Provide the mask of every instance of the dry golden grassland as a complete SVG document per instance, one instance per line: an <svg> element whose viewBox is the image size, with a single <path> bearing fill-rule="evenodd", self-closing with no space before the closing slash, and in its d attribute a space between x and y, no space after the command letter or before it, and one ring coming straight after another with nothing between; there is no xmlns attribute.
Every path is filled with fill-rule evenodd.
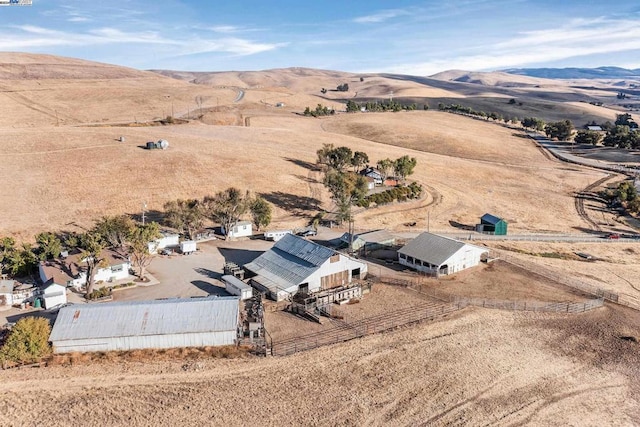
<svg viewBox="0 0 640 427"><path fill-rule="evenodd" d="M152 212L175 198L199 197L233 186L263 194L274 206L274 229L304 224L320 209L332 206L315 168L316 150L329 143L367 152L372 162L408 154L419 161L412 179L428 190L422 200L370 209L356 214L358 229L426 230L428 216L431 230L456 231L460 225L472 225L487 211L506 218L511 232L571 232L589 227L576 213L573 195L605 174L552 160L515 130L477 120L434 111L391 114L344 114L318 119L298 116L304 108L359 96L387 98L389 93L435 101L445 98L474 102L474 96L506 103L505 93L480 85L455 86L444 77L430 84L377 76L367 76L303 69L273 70L263 72L198 74L172 73L186 81L83 61L34 55L0 54L0 99L13 113L0 117L0 157L5 166L4 189L0 194L0 235L12 234L29 240L35 232L87 226L101 215L138 212L144 201ZM640 420L638 331L639 313L609 304L602 308L578 315L502 311L468 308L444 319L282 358L219 358L205 350L131 354L124 358L106 355L94 364L90 356L58 360L58 367L0 371L0 424L4 426L53 425L113 426L122 425L389 425L633 425ZM568 274L601 280L614 291L633 294L640 269L635 244L487 243ZM493 263L458 275L454 278L425 284L460 295L561 300L581 298L537 276ZM409 290L374 285L374 292L360 303L343 308L354 319L416 302ZM147 127L88 127L80 124L146 121L168 115L173 101L174 115L184 117L197 96L203 96L204 118L186 125ZM553 91L570 103L577 95L565 86L545 87L517 78L524 95L537 100ZM610 117L612 112L581 104L540 103L540 107L583 117ZM283 336L301 328L300 321L282 313L270 315L273 331ZM168 151L140 149L140 145L163 138L170 142ZM348 82L349 93L329 92L321 98L318 90ZM584 263L570 255L577 251L590 253L599 260ZM564 254L560 259L538 256L550 252ZM501 83L505 76L481 76ZM245 97L233 103L242 88ZM196 354L197 370L189 363Z"/></svg>

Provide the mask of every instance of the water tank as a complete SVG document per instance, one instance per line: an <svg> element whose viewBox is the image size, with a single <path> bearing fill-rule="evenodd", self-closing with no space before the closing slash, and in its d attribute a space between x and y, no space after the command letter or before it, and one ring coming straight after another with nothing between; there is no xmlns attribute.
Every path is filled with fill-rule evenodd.
<svg viewBox="0 0 640 427"><path fill-rule="evenodd" d="M155 143L153 142L147 142L146 144L146 148L149 149L154 149L155 147Z"/></svg>
<svg viewBox="0 0 640 427"><path fill-rule="evenodd" d="M163 139L158 141L158 145L160 148L164 150L168 148L169 144L166 140Z"/></svg>

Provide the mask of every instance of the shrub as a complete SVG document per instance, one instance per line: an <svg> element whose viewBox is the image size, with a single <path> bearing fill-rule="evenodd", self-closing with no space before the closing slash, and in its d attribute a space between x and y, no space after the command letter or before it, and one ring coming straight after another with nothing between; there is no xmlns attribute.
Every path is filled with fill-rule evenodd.
<svg viewBox="0 0 640 427"><path fill-rule="evenodd" d="M18 363L34 363L51 354L51 348L48 341L51 329L48 319L40 317L26 317L19 320L12 329L5 343L0 350L0 360Z"/></svg>

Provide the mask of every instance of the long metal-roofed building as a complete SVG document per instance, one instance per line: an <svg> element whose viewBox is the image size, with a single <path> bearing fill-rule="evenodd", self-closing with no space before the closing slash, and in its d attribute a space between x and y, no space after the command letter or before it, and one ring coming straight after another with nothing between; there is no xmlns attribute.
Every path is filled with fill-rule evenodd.
<svg viewBox="0 0 640 427"><path fill-rule="evenodd" d="M446 237L424 232L409 242L398 251L399 264L427 273L438 275L445 275L455 273L464 269L478 265L481 260L481 255L489 253L488 249L469 244L453 239Z"/></svg>
<svg viewBox="0 0 640 427"><path fill-rule="evenodd" d="M73 305L60 309L49 339L52 343L55 353L108 351L232 345L237 341L239 320L239 297L206 297L202 298L170 299L162 300Z"/></svg>
<svg viewBox="0 0 640 427"><path fill-rule="evenodd" d="M367 271L367 264L338 252L292 234L287 234L270 249L243 267L251 274L249 283L257 289L276 301L280 301L298 292L307 294L349 284L355 278L365 278Z"/></svg>

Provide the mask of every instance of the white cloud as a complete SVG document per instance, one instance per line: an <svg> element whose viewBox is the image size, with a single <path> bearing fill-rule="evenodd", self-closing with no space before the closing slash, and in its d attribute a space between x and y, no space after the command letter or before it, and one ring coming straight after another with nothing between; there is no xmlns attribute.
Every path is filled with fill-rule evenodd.
<svg viewBox="0 0 640 427"><path fill-rule="evenodd" d="M385 10L374 14L358 17L353 19L353 22L358 23L377 23L385 21L399 16L408 15L408 11L397 9L393 9L391 10Z"/></svg>
<svg viewBox="0 0 640 427"><path fill-rule="evenodd" d="M126 32L115 28L105 27L96 29L83 33L74 33L61 31L30 25L10 27L16 29L21 30L22 34L12 31L13 35L21 35L10 40L0 38L0 50L36 49L42 47L63 46L84 46L111 45L127 43L133 44L154 45L167 48L174 51L174 56L181 56L202 53L228 53L240 56L246 56L276 49L287 45L289 43L259 43L240 38L228 37L218 39L196 38L187 36L183 38L168 38L154 31L136 32Z"/></svg>
<svg viewBox="0 0 640 427"><path fill-rule="evenodd" d="M229 25L220 25L216 26L210 27L210 31L211 30L218 33L232 33L240 31L241 29L235 26Z"/></svg>
<svg viewBox="0 0 640 427"><path fill-rule="evenodd" d="M507 41L485 46L469 46L469 52L478 52L462 56L436 58L430 61L400 64L386 68L386 72L427 75L450 69L475 70L497 69L537 63L553 62L575 57L637 50L640 46L640 19L611 19L599 18L590 20L578 19L568 22L565 26L551 29L522 32L519 36Z"/></svg>

